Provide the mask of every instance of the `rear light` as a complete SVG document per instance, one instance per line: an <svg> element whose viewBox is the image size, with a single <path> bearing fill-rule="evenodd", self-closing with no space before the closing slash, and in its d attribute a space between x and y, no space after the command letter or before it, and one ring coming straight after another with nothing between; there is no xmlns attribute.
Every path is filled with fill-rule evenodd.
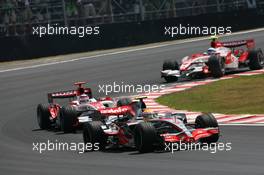
<svg viewBox="0 0 264 175"><path fill-rule="evenodd" d="M203 68L203 72L206 74L209 73L208 67L207 66Z"/></svg>
<svg viewBox="0 0 264 175"><path fill-rule="evenodd" d="M192 138L188 138L188 142L192 143L195 142L195 139L191 137Z"/></svg>

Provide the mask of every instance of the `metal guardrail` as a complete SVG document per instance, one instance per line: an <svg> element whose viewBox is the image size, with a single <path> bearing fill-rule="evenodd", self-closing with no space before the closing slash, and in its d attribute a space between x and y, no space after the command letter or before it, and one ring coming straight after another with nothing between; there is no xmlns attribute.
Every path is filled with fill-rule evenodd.
<svg viewBox="0 0 264 175"><path fill-rule="evenodd" d="M155 1L145 0L140 0L141 3L137 5L137 8L126 11L120 5L116 7L117 3L115 0L109 0L113 3L105 8L96 8L91 3L81 10L76 4L69 4L71 0L52 0L38 1L38 3L33 3L29 6L20 7L4 6L0 6L0 36L13 35L26 35L31 33L32 26L39 26L49 24L60 24L65 26L70 25L95 25L109 23L134 22L160 19L175 17L190 16L208 13L214 13L227 11L240 10L251 8L255 8L253 3L253 7L250 7L246 0L221 0L219 5L216 1L209 0L207 5L199 3L199 0L155 0L160 2L159 6L155 6L154 10L148 7L150 2L154 4ZM264 12L264 0L256 0L256 6L261 14ZM180 2L191 3L191 6L184 5L180 5ZM117 13L118 8L122 9L121 12ZM170 6L165 6L167 2ZM96 0L90 2L97 2Z"/></svg>

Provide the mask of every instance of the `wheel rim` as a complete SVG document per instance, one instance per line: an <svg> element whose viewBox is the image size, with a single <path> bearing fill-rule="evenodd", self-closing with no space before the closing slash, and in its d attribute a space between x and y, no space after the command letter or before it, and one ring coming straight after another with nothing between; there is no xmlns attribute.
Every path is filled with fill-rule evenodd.
<svg viewBox="0 0 264 175"><path fill-rule="evenodd" d="M39 108L38 107L37 114L37 120L39 125L41 125L41 115L40 117L41 113Z"/></svg>
<svg viewBox="0 0 264 175"><path fill-rule="evenodd" d="M196 128L201 128L201 125L199 121L196 125Z"/></svg>
<svg viewBox="0 0 264 175"><path fill-rule="evenodd" d="M58 117L57 117L55 122L59 130L60 128L61 130L61 118L60 113Z"/></svg>
<svg viewBox="0 0 264 175"><path fill-rule="evenodd" d="M87 139L88 137L88 142L93 143L92 139L92 135L91 132L88 132L87 136L88 135Z"/></svg>
<svg viewBox="0 0 264 175"><path fill-rule="evenodd" d="M136 144L139 150L140 148L141 150L142 142L142 134L141 136L140 131L137 131L137 133L135 139Z"/></svg>
<svg viewBox="0 0 264 175"><path fill-rule="evenodd" d="M203 128L203 124L204 125L201 119L202 118L198 118L196 124L196 128Z"/></svg>
<svg viewBox="0 0 264 175"><path fill-rule="evenodd" d="M84 134L84 140L85 144L88 143L92 142L91 141L91 137L89 133L90 132L85 131Z"/></svg>
<svg viewBox="0 0 264 175"><path fill-rule="evenodd" d="M264 57L260 52L258 55L258 60L261 66L262 65L263 67L264 63Z"/></svg>
<svg viewBox="0 0 264 175"><path fill-rule="evenodd" d="M225 64L223 60L222 59L220 63L221 67L221 70L224 75L225 73Z"/></svg>
<svg viewBox="0 0 264 175"><path fill-rule="evenodd" d="M64 130L64 116L63 111L60 116L60 120L59 118L60 122L60 127L63 132Z"/></svg>

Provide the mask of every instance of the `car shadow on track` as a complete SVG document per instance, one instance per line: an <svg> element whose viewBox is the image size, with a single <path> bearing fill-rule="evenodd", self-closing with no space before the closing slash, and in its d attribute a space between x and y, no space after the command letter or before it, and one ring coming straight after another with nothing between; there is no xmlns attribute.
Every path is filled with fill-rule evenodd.
<svg viewBox="0 0 264 175"><path fill-rule="evenodd" d="M177 80L179 81L171 82L166 82L165 80L160 82L160 84L169 85L180 84L186 82L196 82L203 81L211 79L215 79L214 78L209 76L209 77L202 78L192 79L184 78ZM238 70L229 71L225 73L225 76L229 76L230 75L242 73L250 71L250 69L246 68L242 68Z"/></svg>
<svg viewBox="0 0 264 175"><path fill-rule="evenodd" d="M109 154L114 153L114 154L119 153L128 153L128 155L134 156L132 155L137 155L150 154L148 153L154 154L167 153L167 151L162 151L164 150L159 151L155 151L146 153L141 153L136 150L136 148L130 147L124 147L120 148L116 147L117 148L108 148L102 151L99 152L106 153L111 153ZM85 151L86 154L87 152L87 154L93 151Z"/></svg>
<svg viewBox="0 0 264 175"><path fill-rule="evenodd" d="M114 148L108 148L104 150L103 150L99 152L106 153L123 153L130 152L134 152L137 150L134 148L128 147L116 148L118 147ZM85 153L90 153L95 151L87 151L86 149Z"/></svg>
<svg viewBox="0 0 264 175"><path fill-rule="evenodd" d="M33 129L30 131L35 132L39 132L43 131L52 132L56 135L60 135L69 134L71 133L64 133L60 130L55 128L46 129L42 129L38 128L37 129Z"/></svg>
<svg viewBox="0 0 264 175"><path fill-rule="evenodd" d="M134 152L137 150L135 148L129 147L124 147L120 148L116 147L117 148L109 148L103 151L105 153L119 153L130 152Z"/></svg>
<svg viewBox="0 0 264 175"><path fill-rule="evenodd" d="M141 153L137 151L129 154L130 155L137 155L150 154L160 154L167 153L169 152L165 151L161 150L163 151L156 151L144 153Z"/></svg>

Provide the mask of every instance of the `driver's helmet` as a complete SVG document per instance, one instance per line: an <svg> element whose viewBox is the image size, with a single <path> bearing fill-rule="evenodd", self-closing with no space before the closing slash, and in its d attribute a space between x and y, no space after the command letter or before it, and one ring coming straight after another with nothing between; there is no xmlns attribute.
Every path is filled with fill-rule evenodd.
<svg viewBox="0 0 264 175"><path fill-rule="evenodd" d="M211 48L208 49L207 52L208 55L211 55L216 53L216 49L211 47Z"/></svg>
<svg viewBox="0 0 264 175"><path fill-rule="evenodd" d="M218 40L218 36L216 35L214 35L210 37L210 39L213 43L214 42Z"/></svg>
<svg viewBox="0 0 264 175"><path fill-rule="evenodd" d="M152 119L157 118L157 113L150 111L152 110L147 109L143 111L145 112L142 113L143 120L147 121L148 120Z"/></svg>
<svg viewBox="0 0 264 175"><path fill-rule="evenodd" d="M84 94L82 94L81 96L80 94L79 100L79 104L82 104L90 102L90 99L88 95Z"/></svg>

